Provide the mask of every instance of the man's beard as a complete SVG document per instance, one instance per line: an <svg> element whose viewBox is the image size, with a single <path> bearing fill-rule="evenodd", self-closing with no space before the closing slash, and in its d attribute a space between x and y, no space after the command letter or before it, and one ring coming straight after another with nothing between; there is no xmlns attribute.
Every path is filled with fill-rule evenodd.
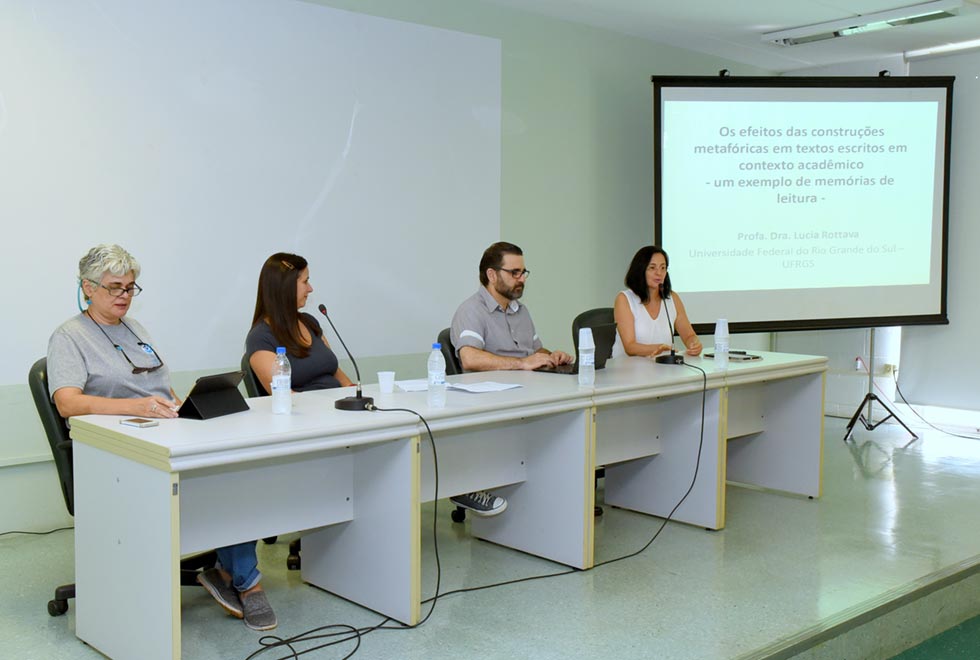
<svg viewBox="0 0 980 660"><path fill-rule="evenodd" d="M497 292L509 300L517 300L523 295L524 285L521 283L516 284L509 289L502 289L499 282L494 286Z"/></svg>

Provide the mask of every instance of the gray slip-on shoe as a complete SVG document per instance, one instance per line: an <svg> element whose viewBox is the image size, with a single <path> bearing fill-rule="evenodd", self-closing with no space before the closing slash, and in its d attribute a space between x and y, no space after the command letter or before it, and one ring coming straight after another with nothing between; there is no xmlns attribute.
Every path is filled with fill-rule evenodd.
<svg viewBox="0 0 980 660"><path fill-rule="evenodd" d="M241 597L243 608L245 625L251 629L259 631L271 630L277 627L277 619L263 590L258 590L248 594L242 594Z"/></svg>
<svg viewBox="0 0 980 660"><path fill-rule="evenodd" d="M218 568L210 568L198 574L197 580L214 598L224 610L233 616L240 619L244 616L242 604L238 592L229 584L225 582Z"/></svg>

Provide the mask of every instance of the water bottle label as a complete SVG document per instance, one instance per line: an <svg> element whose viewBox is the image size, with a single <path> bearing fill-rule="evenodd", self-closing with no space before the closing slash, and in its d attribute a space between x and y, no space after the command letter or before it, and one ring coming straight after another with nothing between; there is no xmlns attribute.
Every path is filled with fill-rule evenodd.
<svg viewBox="0 0 980 660"><path fill-rule="evenodd" d="M280 375L272 377L272 387L273 393L280 390L287 391L291 388L291 380L290 376Z"/></svg>
<svg viewBox="0 0 980 660"><path fill-rule="evenodd" d="M579 358L580 367L585 367L594 366L595 362L595 357L594 353L582 353Z"/></svg>

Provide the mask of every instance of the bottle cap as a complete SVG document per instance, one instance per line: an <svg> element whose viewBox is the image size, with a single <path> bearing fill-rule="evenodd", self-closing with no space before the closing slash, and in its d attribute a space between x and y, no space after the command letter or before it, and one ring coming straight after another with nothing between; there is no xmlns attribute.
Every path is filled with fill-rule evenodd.
<svg viewBox="0 0 980 660"><path fill-rule="evenodd" d="M441 344L438 342L434 342L432 345L432 349L435 350L440 350L441 348Z"/></svg>
<svg viewBox="0 0 980 660"><path fill-rule="evenodd" d="M579 328L579 349L595 349L594 337L593 336L592 329L588 327Z"/></svg>
<svg viewBox="0 0 980 660"><path fill-rule="evenodd" d="M286 353L286 351L285 347L277 347L276 351L277 355L282 355Z"/></svg>

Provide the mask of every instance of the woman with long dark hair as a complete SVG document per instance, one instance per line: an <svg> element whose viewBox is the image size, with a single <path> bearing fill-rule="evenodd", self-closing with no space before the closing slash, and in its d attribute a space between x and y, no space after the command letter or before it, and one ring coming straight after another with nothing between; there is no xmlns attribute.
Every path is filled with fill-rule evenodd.
<svg viewBox="0 0 980 660"><path fill-rule="evenodd" d="M617 295L614 305L614 314L618 332L617 350L613 353L640 356L654 356L671 350L673 340L672 331L676 330L684 344L688 355L699 355L703 347L691 324L679 296L672 291L668 268L669 261L667 253L660 247L651 245L642 248L634 255L625 277L626 289Z"/></svg>
<svg viewBox="0 0 980 660"><path fill-rule="evenodd" d="M338 359L330 347L319 323L312 315L300 311L306 304L309 294L313 292L307 260L295 254L275 253L266 260L260 272L252 327L246 339L246 353L249 357L249 364L266 391L271 393L271 382L277 347L284 346L291 365L293 391L304 391L349 386L353 383L339 367Z"/></svg>

